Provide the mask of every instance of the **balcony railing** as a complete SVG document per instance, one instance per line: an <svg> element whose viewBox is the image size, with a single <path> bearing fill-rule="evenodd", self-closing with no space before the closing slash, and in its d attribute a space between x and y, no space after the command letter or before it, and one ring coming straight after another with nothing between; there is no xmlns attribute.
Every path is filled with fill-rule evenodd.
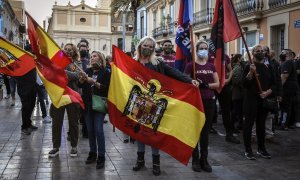
<svg viewBox="0 0 300 180"><path fill-rule="evenodd" d="M272 8L280 6L285 5L287 4L287 0L269 0L268 2L269 8Z"/></svg>
<svg viewBox="0 0 300 180"><path fill-rule="evenodd" d="M169 35L170 35L174 34L176 25L177 25L177 22L173 22L171 23L167 24L169 25L164 25L156 28L152 31L153 37L156 38L161 37L159 36L165 37Z"/></svg>
<svg viewBox="0 0 300 180"><path fill-rule="evenodd" d="M239 16L260 11L263 9L264 5L263 0L237 0L234 5L236 10L237 15Z"/></svg>
<svg viewBox="0 0 300 180"><path fill-rule="evenodd" d="M212 23L214 11L214 8L208 8L204 10L202 10L193 14L194 22L194 26L209 25Z"/></svg>

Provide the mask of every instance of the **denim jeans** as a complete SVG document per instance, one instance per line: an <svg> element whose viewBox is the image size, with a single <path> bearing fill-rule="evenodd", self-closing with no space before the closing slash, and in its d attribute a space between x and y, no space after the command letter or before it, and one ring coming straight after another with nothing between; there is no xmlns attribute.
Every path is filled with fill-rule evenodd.
<svg viewBox="0 0 300 180"><path fill-rule="evenodd" d="M15 98L17 83L16 85L16 80L15 79L11 77L9 80L10 89L12 98Z"/></svg>
<svg viewBox="0 0 300 180"><path fill-rule="evenodd" d="M137 140L138 152L145 152L145 144L142 143L138 141ZM151 146L153 156L154 155L159 155L159 149L155 148Z"/></svg>
<svg viewBox="0 0 300 180"><path fill-rule="evenodd" d="M85 119L88 132L89 143L90 147L90 152L98 152L98 156L105 156L105 140L103 126L105 115L105 113L102 113L94 111L91 109L87 107L86 106L86 111L84 115L84 119ZM97 149L98 146L98 151Z"/></svg>
<svg viewBox="0 0 300 180"><path fill-rule="evenodd" d="M37 85L37 90L38 98L40 105L40 106L42 113L42 118L45 118L47 116L47 112L45 103L44 98L44 86L42 85Z"/></svg>

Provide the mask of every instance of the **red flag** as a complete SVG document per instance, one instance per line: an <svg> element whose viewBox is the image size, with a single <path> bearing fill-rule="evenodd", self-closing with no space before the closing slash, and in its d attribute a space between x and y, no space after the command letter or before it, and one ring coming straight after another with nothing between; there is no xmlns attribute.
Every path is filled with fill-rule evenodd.
<svg viewBox="0 0 300 180"><path fill-rule="evenodd" d="M53 63L60 67L64 69L66 67L72 62L70 58L65 54L55 42L38 24L27 12L25 12L27 16L28 22L28 33L30 40L33 53L37 54L41 54L45 57L49 58Z"/></svg>
<svg viewBox="0 0 300 180"><path fill-rule="evenodd" d="M205 120L203 107L199 89L190 84L184 83L173 79L151 70L145 67L125 54L124 52L114 46L113 51L114 62L112 66L112 73L108 96L108 107L110 119L113 125L140 142L153 146L169 154L182 163L187 164L198 141Z"/></svg>
<svg viewBox="0 0 300 180"><path fill-rule="evenodd" d="M224 43L231 41L240 37L241 37L242 34L240 30L240 26L231 0L217 0L216 2L214 16L212 26L211 36L210 43L210 54L211 54L215 57L214 62L220 81L220 87L216 90L220 93L225 84L225 79L226 71L225 67L226 65L224 51Z"/></svg>
<svg viewBox="0 0 300 180"><path fill-rule="evenodd" d="M31 70L35 67L35 61L33 56L19 47L15 45L0 37L0 73L2 73L11 76L21 76L25 74Z"/></svg>
<svg viewBox="0 0 300 180"><path fill-rule="evenodd" d="M67 65L71 63L71 61L48 35L36 22L26 11L28 22L28 32L33 52L34 52L37 57L37 71L40 77L43 82L46 89L53 104L57 108L72 103L79 103L83 109L84 108L84 104L80 95L75 91L74 91L67 86L68 82L67 76L64 70Z"/></svg>

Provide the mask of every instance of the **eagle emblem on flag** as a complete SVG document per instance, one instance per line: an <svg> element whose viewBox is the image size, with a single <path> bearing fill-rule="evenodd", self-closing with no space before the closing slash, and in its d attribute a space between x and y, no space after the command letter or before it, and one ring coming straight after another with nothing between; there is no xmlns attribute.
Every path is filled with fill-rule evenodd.
<svg viewBox="0 0 300 180"><path fill-rule="evenodd" d="M160 98L156 95L160 94L160 90L161 86L159 81L153 79L148 82L146 88L145 86L146 91L142 91L142 90L138 85L134 85L131 90L129 97L123 112L122 115L125 116L129 115L131 118L135 119L138 123L133 127L135 132L138 133L140 129L140 125L146 125L151 126L153 131L156 132L159 126L161 120L167 107L168 103L168 101L164 98Z"/></svg>

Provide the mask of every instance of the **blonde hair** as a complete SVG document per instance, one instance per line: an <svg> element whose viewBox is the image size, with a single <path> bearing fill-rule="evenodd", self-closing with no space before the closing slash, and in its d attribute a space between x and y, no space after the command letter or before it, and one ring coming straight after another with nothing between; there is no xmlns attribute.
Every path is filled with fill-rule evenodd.
<svg viewBox="0 0 300 180"><path fill-rule="evenodd" d="M200 44L206 44L207 46L207 48L209 48L209 44L204 40L203 39L199 40L196 44L196 51L198 51Z"/></svg>
<svg viewBox="0 0 300 180"><path fill-rule="evenodd" d="M96 53L98 56L101 62L103 67L105 68L106 66L106 59L104 53L103 53L99 51L94 51L91 53Z"/></svg>
<svg viewBox="0 0 300 180"><path fill-rule="evenodd" d="M149 36L146 36L142 38L137 46L136 55L135 59L138 61L140 59L141 55L141 47L144 43L148 42L152 42L153 44L153 51L150 56L149 61L154 65L160 64L159 63L159 62L155 56L154 49L155 51L155 46L156 44L155 39Z"/></svg>

